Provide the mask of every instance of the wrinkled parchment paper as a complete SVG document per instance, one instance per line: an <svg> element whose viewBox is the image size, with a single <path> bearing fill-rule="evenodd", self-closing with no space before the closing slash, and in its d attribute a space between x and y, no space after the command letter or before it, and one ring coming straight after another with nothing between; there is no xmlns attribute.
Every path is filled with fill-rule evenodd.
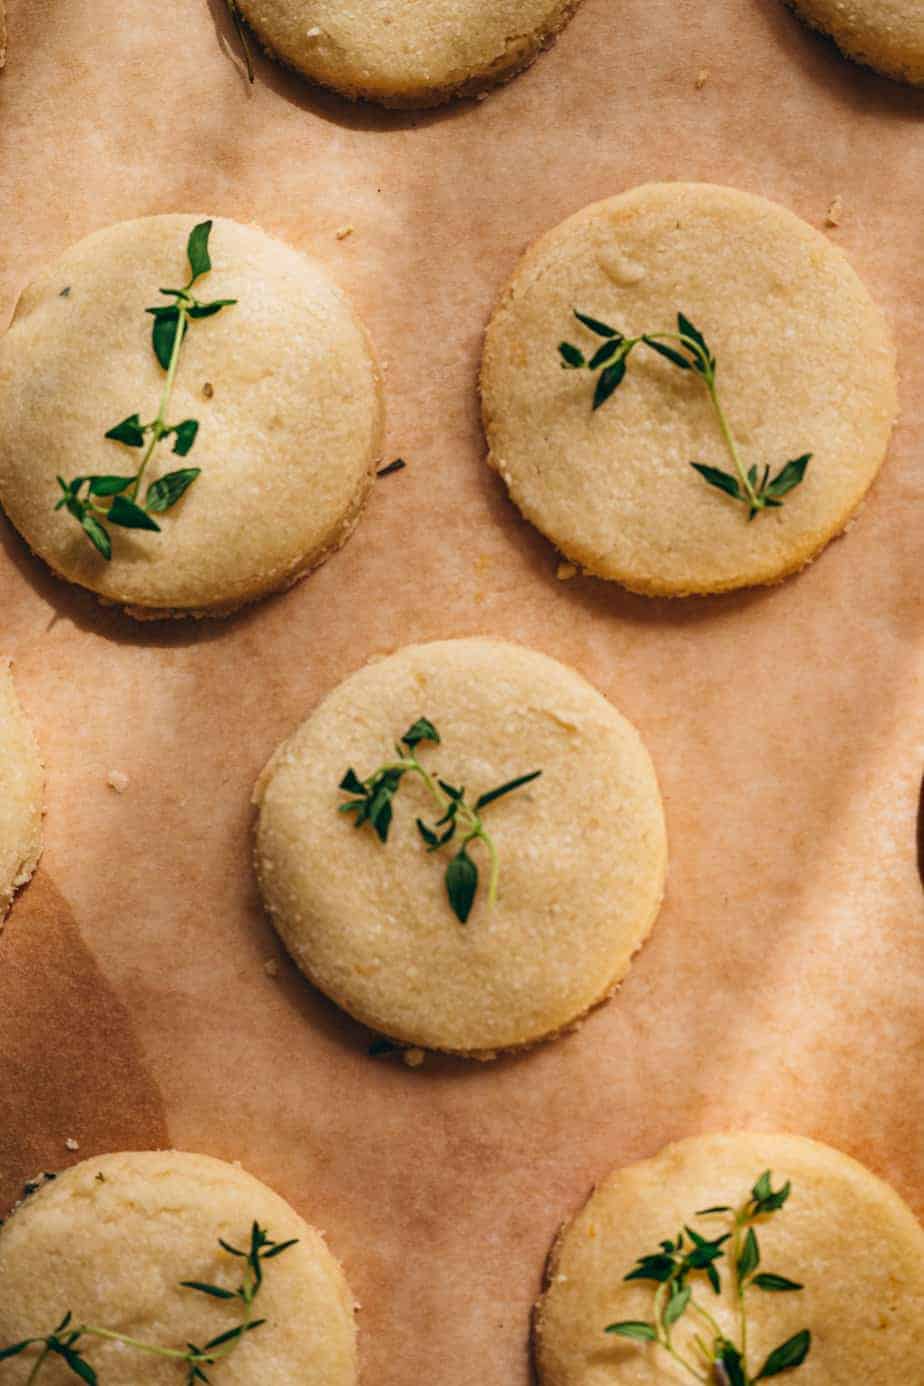
<svg viewBox="0 0 924 1386"><path fill-rule="evenodd" d="M9 61L0 81L0 315L5 323L31 274L75 239L113 220L169 210L212 212L253 221L321 258L356 300L387 368L389 452L410 465L379 483L367 516L348 547L300 587L227 623L139 626L53 579L0 520L0 649L14 657L18 689L36 725L48 767L47 844L39 875L14 908L0 944L0 1200L8 1205L28 1176L110 1148L172 1144L244 1162L326 1231L360 1301L364 1386L526 1386L528 1314L555 1229L603 1172L695 1131L740 1126L787 1129L828 1140L870 1164L924 1214L924 918L915 842L924 747L921 530L924 501L924 268L924 97L853 67L773 0L589 0L553 50L526 75L488 99L424 116L391 116L323 94L261 59L254 88L244 81L219 0L9 0ZM519 253L535 235L589 201L654 177L722 180L779 200L819 227L839 196L841 224L829 228L892 319L901 346L903 413L885 469L854 529L803 575L774 590L667 605L586 578L557 582L553 549L519 519L484 462L474 382L484 321ZM368 1036L300 980L263 919L250 868L250 789L268 754L330 687L372 655L408 641L481 632L523 640L578 667L638 725L651 748L666 799L672 853L667 903L618 997L564 1041L490 1067L430 1059L421 1071L366 1056ZM111 770L130 777L121 795L106 784Z"/></svg>

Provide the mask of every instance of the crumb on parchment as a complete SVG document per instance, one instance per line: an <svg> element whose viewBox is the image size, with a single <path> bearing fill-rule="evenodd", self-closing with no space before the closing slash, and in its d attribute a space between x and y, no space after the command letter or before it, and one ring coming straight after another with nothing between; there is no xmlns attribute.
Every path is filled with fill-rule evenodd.
<svg viewBox="0 0 924 1386"><path fill-rule="evenodd" d="M825 227L836 227L840 225L843 213L843 200L841 196L837 194L830 203L825 216Z"/></svg>
<svg viewBox="0 0 924 1386"><path fill-rule="evenodd" d="M65 1146L70 1151L78 1151L80 1147L78 1141L72 1137L65 1138Z"/></svg>
<svg viewBox="0 0 924 1386"><path fill-rule="evenodd" d="M107 777L107 785L120 794L125 792L129 785L130 781L129 776L123 772L118 770L109 770Z"/></svg>
<svg viewBox="0 0 924 1386"><path fill-rule="evenodd" d="M418 1068L423 1065L425 1058L425 1051L416 1047L406 1049L402 1053L402 1058L405 1065L411 1068Z"/></svg>
<svg viewBox="0 0 924 1386"><path fill-rule="evenodd" d="M577 566L567 561L559 562L556 572L556 576L559 581L567 581L577 576L578 572Z"/></svg>
<svg viewBox="0 0 924 1386"><path fill-rule="evenodd" d="M699 70L694 83L696 90L702 90L709 79L710 75L709 69L704 67Z"/></svg>
<svg viewBox="0 0 924 1386"><path fill-rule="evenodd" d="M356 228L351 224L345 224L338 228L335 234L338 241L342 241L352 235Z"/></svg>
<svg viewBox="0 0 924 1386"><path fill-rule="evenodd" d="M279 972L279 961L275 958L270 958L265 961L263 965L264 971L268 977L274 978L278 976Z"/></svg>

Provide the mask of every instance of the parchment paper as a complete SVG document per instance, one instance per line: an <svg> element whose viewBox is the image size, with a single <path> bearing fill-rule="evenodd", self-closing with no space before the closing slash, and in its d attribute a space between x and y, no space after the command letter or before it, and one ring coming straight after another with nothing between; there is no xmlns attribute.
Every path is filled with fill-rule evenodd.
<svg viewBox="0 0 924 1386"><path fill-rule="evenodd" d="M555 48L529 73L487 100L424 116L389 116L324 95L262 60L248 88L218 0L9 0L9 62L0 82L0 314L5 322L32 272L75 239L113 220L168 210L206 211L254 221L322 258L357 302L387 367L390 456L410 465L381 483L350 545L299 588L226 623L139 627L52 578L0 521L0 633L48 762L47 844L38 878L15 906L0 946L0 1200L10 1203L25 1177L116 1146L173 1144L244 1162L326 1230L360 1300L364 1386L526 1386L528 1313L554 1231L603 1172L695 1131L740 1126L788 1129L824 1139L868 1162L924 1214L924 919L915 832L924 748L922 612L924 97L853 67L774 0L588 0ZM649 178L721 180L778 199L817 226L840 195L842 224L830 229L893 321L901 346L903 414L885 470L854 529L803 575L765 592L673 604L647 601L590 579L557 582L553 549L519 519L484 462L474 383L484 321L519 252L535 235L587 202ZM411 640L483 632L523 640L578 667L638 725L651 748L665 794L672 851L667 905L620 994L568 1039L493 1067L430 1060L421 1071L366 1057L368 1035L314 993L284 958L261 912L250 869L250 789L269 752L327 690L370 656ZM111 769L131 777L121 796L105 783Z"/></svg>

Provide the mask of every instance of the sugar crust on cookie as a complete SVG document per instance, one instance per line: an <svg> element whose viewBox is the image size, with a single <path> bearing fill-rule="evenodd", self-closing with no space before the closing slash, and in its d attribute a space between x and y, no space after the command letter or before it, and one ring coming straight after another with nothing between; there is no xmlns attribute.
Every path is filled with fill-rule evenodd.
<svg viewBox="0 0 924 1386"><path fill-rule="evenodd" d="M157 517L162 534L112 527L113 559L106 563L70 516L53 508L59 496L57 475L130 474L138 466L138 452L104 438L107 429L134 412L153 418L165 378L151 350L149 306L159 302L158 287L186 281L186 237L201 216L171 214L111 225L71 247L24 292L0 349L0 504L31 547L56 573L141 616L226 614L274 590L284 589L322 561L350 535L371 488L381 447L383 412L381 383L366 331L323 267L254 227L215 217L210 246L213 269L195 288L201 298L237 298L237 304L192 325L183 346L170 414L199 420L199 433L188 459L177 459L166 442L157 451L149 480L185 464L201 467L201 474L174 509Z"/></svg>
<svg viewBox="0 0 924 1386"><path fill-rule="evenodd" d="M16 892L31 878L42 849L42 822L44 787L44 774L39 752L32 730L17 697L9 661L0 657L0 928Z"/></svg>
<svg viewBox="0 0 924 1386"><path fill-rule="evenodd" d="M69 1308L76 1321L91 1322L166 1346L202 1343L240 1321L232 1306L181 1287L180 1280L198 1280L234 1289L240 1281L241 1262L219 1249L217 1237L239 1247L247 1243L254 1218L276 1242L298 1237L298 1245L268 1263L257 1307L266 1324L248 1335L214 1373L231 1386L356 1386L357 1364L353 1300L342 1272L322 1238L282 1198L237 1166L203 1155L164 1151L109 1154L87 1160L61 1174L21 1204L0 1232L0 1345L51 1330ZM178 1364L109 1343L85 1340L85 1353L106 1386L171 1386L177 1381ZM3 1362L0 1377L11 1386L21 1386L35 1360L29 1355ZM42 1368L42 1384L64 1386L75 1378L51 1361Z"/></svg>
<svg viewBox="0 0 924 1386"><path fill-rule="evenodd" d="M692 1217L696 1210L722 1204L740 1205L759 1175L771 1168L775 1188L790 1179L793 1189L784 1209L759 1223L761 1267L804 1283L802 1292L785 1294L750 1293L747 1299L751 1364L759 1366L774 1347L807 1326L813 1334L809 1358L792 1378L802 1386L881 1386L924 1378L924 1350L918 1329L924 1305L924 1230L895 1191L855 1160L823 1144L799 1136L726 1133L691 1138L669 1146L652 1159L614 1171L598 1186L578 1215L562 1229L549 1261L546 1290L534 1314L534 1347L541 1386L653 1386L675 1379L671 1362L660 1350L605 1334L607 1323L651 1318L653 1283L623 1280L638 1258L690 1221L701 1231L707 1220ZM729 1296L716 1299L706 1287L707 1307L735 1341L736 1316ZM712 1236L723 1230L716 1218Z"/></svg>
<svg viewBox="0 0 924 1386"><path fill-rule="evenodd" d="M773 583L804 566L848 524L880 470L897 408L894 347L882 315L840 249L789 211L760 197L709 184L649 184L585 208L542 237L522 259L488 326L480 381L490 465L500 473L518 507L574 564L643 594L677 596ZM707 393L692 371L681 371L641 346L632 356L624 383L602 409L592 411L593 380L587 371L562 369L557 347L564 338L592 353L601 343L572 317L575 307L630 334L673 329L680 309L703 331L718 361L718 388L747 465L777 469L805 452L814 454L803 483L787 497L784 508L762 513L748 524L744 507L706 484L690 465L691 460L728 470L732 468Z"/></svg>
<svg viewBox="0 0 924 1386"><path fill-rule="evenodd" d="M423 108L438 105L456 96L473 95L509 79L527 67L572 17L581 0L459 0L415 0L414 5L387 0L238 0L239 10L270 53L312 79L351 98L365 98L390 107Z"/></svg>
<svg viewBox="0 0 924 1386"><path fill-rule="evenodd" d="M785 0L790 8L810 25L831 37L846 56L872 68L889 77L918 86L924 85L924 8L919 0Z"/></svg>
<svg viewBox="0 0 924 1386"><path fill-rule="evenodd" d="M413 646L364 667L336 688L277 751L257 785L256 866L266 906L296 963L316 985L361 1022L406 1044L485 1057L557 1035L611 993L650 930L662 901L667 835L652 761L636 731L607 700L574 671L535 650L480 637ZM501 859L500 897L492 911L486 905L486 863L479 846L471 849L482 872L482 887L467 925L461 925L448 905L443 876L448 857L425 852L414 819L433 817L425 788L418 779L407 778L396 796L390 838L384 846L369 828L358 832L338 809L345 797L336 787L350 764L364 777L393 755L396 738L421 715L433 720L443 744L421 749L422 758L475 795L538 768L543 777L485 810L485 820Z"/></svg>

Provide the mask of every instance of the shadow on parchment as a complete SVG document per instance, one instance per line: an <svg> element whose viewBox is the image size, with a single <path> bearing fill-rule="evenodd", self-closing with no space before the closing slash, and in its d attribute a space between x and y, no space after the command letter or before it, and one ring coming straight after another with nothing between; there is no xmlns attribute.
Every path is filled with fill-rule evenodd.
<svg viewBox="0 0 924 1386"><path fill-rule="evenodd" d="M805 23L783 3L770 3L766 0L752 0L752 7L778 47L786 52L811 81L823 87L829 97L854 116L903 120L913 120L924 117L924 91L883 75L842 54L834 40Z"/></svg>
<svg viewBox="0 0 924 1386"><path fill-rule="evenodd" d="M257 83L267 87L291 104L329 123L355 130L365 130L383 133L419 128L453 119L475 105L474 98L456 100L432 109L416 110L389 109L367 101L354 101L324 87L268 56L252 30L245 28ZM208 0L219 47L240 73L242 87L247 90L249 82L239 40L229 10L227 0Z"/></svg>
<svg viewBox="0 0 924 1386"><path fill-rule="evenodd" d="M67 901L40 867L36 877L15 901L0 939L0 996L16 997L15 1009L0 1002L0 1215L20 1196L23 1184L44 1167L61 1169L93 1155L111 1151L165 1148L171 1143L161 1093L144 1064L129 1013L102 974L84 942ZM79 1142L77 1153L66 1148L68 1138Z"/></svg>

